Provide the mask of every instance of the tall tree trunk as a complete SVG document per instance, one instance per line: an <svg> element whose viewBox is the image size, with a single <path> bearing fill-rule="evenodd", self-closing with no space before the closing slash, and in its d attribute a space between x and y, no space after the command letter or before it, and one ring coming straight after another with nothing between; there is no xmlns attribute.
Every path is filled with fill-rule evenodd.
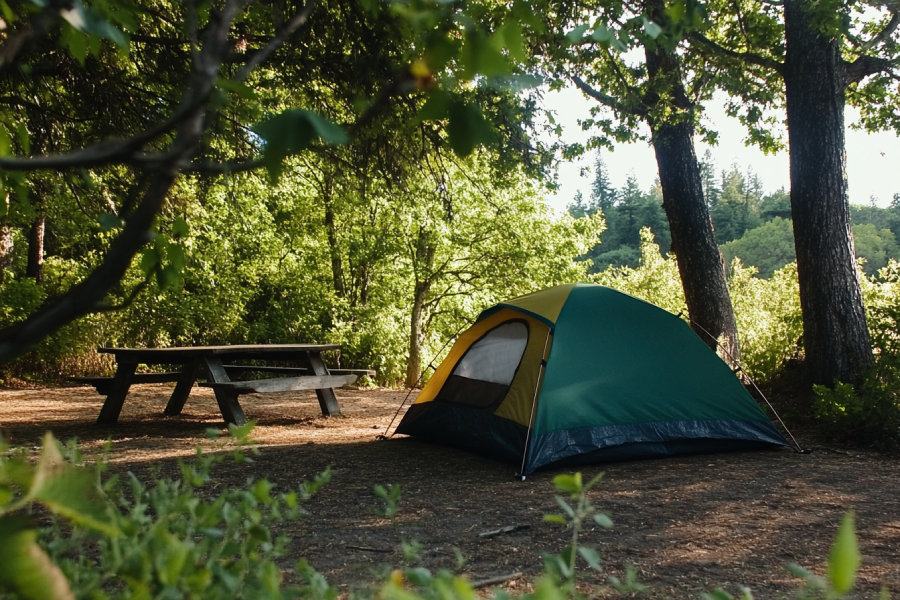
<svg viewBox="0 0 900 600"><path fill-rule="evenodd" d="M687 306L694 330L712 349L719 351L717 341L720 337L726 352L724 358L729 362L740 357L737 327L727 285L725 267L715 238L713 226L704 197L700 167L693 144L693 124L689 113L692 108L681 83L681 75L677 57L661 47L653 49L647 47L645 52L650 80L668 82L674 100L675 116L664 122L650 122L663 197L663 207L670 225L672 248L676 256ZM655 7L662 11L662 2Z"/></svg>
<svg viewBox="0 0 900 600"><path fill-rule="evenodd" d="M39 283L43 280L43 262L45 225L46 219L44 215L40 215L32 224L29 234L28 259L26 270L26 276L34 278Z"/></svg>
<svg viewBox="0 0 900 600"><path fill-rule="evenodd" d="M337 236L333 203L331 196L332 190L332 180L330 175L325 175L328 179L324 187L323 200L325 211L324 223L328 241L334 288L336 294L340 297L344 297L346 293L344 282L343 265L341 251Z"/></svg>
<svg viewBox="0 0 900 600"><path fill-rule="evenodd" d="M413 303L410 324L409 349L405 383L408 388L414 387L420 378L422 358L421 353L425 338L424 324L426 316L426 305L432 284L431 274L434 267L435 247L432 241L432 233L423 228L419 232L412 258L415 281Z"/></svg>
<svg viewBox="0 0 900 600"><path fill-rule="evenodd" d="M413 388L419 380L421 373L422 358L421 354L424 341L424 330L423 325L425 317L425 303L430 287L430 282L424 281L416 284L414 291L414 295L410 326L409 351L405 383L406 387Z"/></svg>
<svg viewBox="0 0 900 600"><path fill-rule="evenodd" d="M14 258L13 252L14 248L14 241L12 228L9 227L7 216L4 216L0 221L0 284L2 284L5 278L6 270L12 265ZM8 216L9 206L9 195L7 192L4 200L5 204L4 214Z"/></svg>
<svg viewBox="0 0 900 600"><path fill-rule="evenodd" d="M791 200L807 367L813 383L831 385L836 381L859 383L864 368L873 362L871 346L854 254L846 180L844 136L845 74L838 41L827 38L813 28L808 3L803 0L784 0L786 42L785 81L790 156Z"/></svg>

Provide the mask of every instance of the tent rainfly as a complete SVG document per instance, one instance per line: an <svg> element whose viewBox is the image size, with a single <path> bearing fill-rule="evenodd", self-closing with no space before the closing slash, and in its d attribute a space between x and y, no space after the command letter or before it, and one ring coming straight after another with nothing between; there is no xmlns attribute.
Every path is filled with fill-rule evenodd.
<svg viewBox="0 0 900 600"><path fill-rule="evenodd" d="M473 326L462 334L404 417L395 432L468 449L520 465L521 476L548 465L563 466L646 457L770 447L788 444L727 366L680 318L654 305L612 289L594 284L567 284L519 297L484 310Z"/></svg>

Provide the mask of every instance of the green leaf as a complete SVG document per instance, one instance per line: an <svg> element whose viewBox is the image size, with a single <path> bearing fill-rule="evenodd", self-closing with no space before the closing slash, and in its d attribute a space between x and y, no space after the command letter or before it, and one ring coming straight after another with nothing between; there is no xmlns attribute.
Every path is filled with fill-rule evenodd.
<svg viewBox="0 0 900 600"><path fill-rule="evenodd" d="M170 243L167 247L167 258L171 265L180 273L184 268L186 264L186 256L183 247L177 243Z"/></svg>
<svg viewBox="0 0 900 600"><path fill-rule="evenodd" d="M576 495L582 491L583 487L582 476L580 472L570 475L565 474L554 477L553 482L557 489L561 491Z"/></svg>
<svg viewBox="0 0 900 600"><path fill-rule="evenodd" d="M660 26L644 17L643 20L643 24L644 30L651 38L655 39L659 36L662 31Z"/></svg>
<svg viewBox="0 0 900 600"><path fill-rule="evenodd" d="M578 546L578 552L591 568L597 571L601 571L600 559L598 553L594 550L590 548L582 546Z"/></svg>
<svg viewBox="0 0 900 600"><path fill-rule="evenodd" d="M596 513L593 517L596 523L603 527L608 529L613 527L613 523L611 519L605 514L601 513Z"/></svg>
<svg viewBox="0 0 900 600"><path fill-rule="evenodd" d="M52 434L48 432L45 436L39 461L29 490L25 497L29 500L38 501L52 511L80 525L100 531L115 537L120 533L113 516L112 506L99 486L97 475L85 469L74 466L65 461Z"/></svg>
<svg viewBox="0 0 900 600"><path fill-rule="evenodd" d="M502 36L503 44L512 59L519 62L525 62L528 57L525 48L525 41L521 26L516 20L508 19L498 31L498 35Z"/></svg>
<svg viewBox="0 0 900 600"><path fill-rule="evenodd" d="M0 126L0 156L6 156L10 154L11 150L11 139L8 133L4 127Z"/></svg>
<svg viewBox="0 0 900 600"><path fill-rule="evenodd" d="M11 592L24 599L31 600L74 600L74 596L64 575L52 562L36 543L36 532L27 517L20 515L0 517L0 592Z"/></svg>
<svg viewBox="0 0 900 600"><path fill-rule="evenodd" d="M569 519L575 519L575 511L563 498L559 496L555 496L556 501L560 508L565 512Z"/></svg>
<svg viewBox="0 0 900 600"><path fill-rule="evenodd" d="M448 140L451 147L458 156L463 157L468 156L479 144L491 144L495 139L495 134L489 122L483 117L480 107L475 104L469 104L459 101L454 101L450 103L449 114L449 122L447 126Z"/></svg>
<svg viewBox="0 0 900 600"><path fill-rule="evenodd" d="M14 24L17 20L15 15L10 8L8 4L5 0L0 0L0 14L7 23L8 24Z"/></svg>
<svg viewBox="0 0 900 600"><path fill-rule="evenodd" d="M148 248L143 251L140 263L140 267L145 277L149 277L156 269L160 262L160 257L158 251L154 248Z"/></svg>
<svg viewBox="0 0 900 600"><path fill-rule="evenodd" d="M265 141L263 161L273 182L278 180L282 169L282 161L286 156L298 153L308 148L318 138L329 144L345 144L348 140L348 136L341 127L331 122L314 112L300 109L289 109L251 128Z"/></svg>
<svg viewBox="0 0 900 600"><path fill-rule="evenodd" d="M108 213L103 213L97 218L102 231L106 232L115 229L121 228L124 223L118 216Z"/></svg>
<svg viewBox="0 0 900 600"><path fill-rule="evenodd" d="M418 119L422 121L437 120L447 118L451 100L450 94L446 91L442 89L435 89L429 96L425 103L419 111L418 115Z"/></svg>
<svg viewBox="0 0 900 600"><path fill-rule="evenodd" d="M84 33L111 40L119 47L128 45L128 39L124 33L108 22L102 13L95 8L85 7L81 0L75 0L71 8L60 12L61 16L74 28Z"/></svg>
<svg viewBox="0 0 900 600"><path fill-rule="evenodd" d="M189 235L190 229L188 225L184 219L178 216L174 221L172 227L172 231L173 235L176 239L181 238L187 237Z"/></svg>
<svg viewBox="0 0 900 600"><path fill-rule="evenodd" d="M563 515L555 514L543 514L543 520L549 522L557 523L567 525L568 521L566 519Z"/></svg>
<svg viewBox="0 0 900 600"><path fill-rule="evenodd" d="M216 86L226 91L231 92L244 99L252 100L257 98L256 92L251 88L242 82L221 78L217 80Z"/></svg>
<svg viewBox="0 0 900 600"><path fill-rule="evenodd" d="M160 290L167 290L178 286L181 281L181 276L179 271L175 265L169 264L156 272L157 283Z"/></svg>
<svg viewBox="0 0 900 600"><path fill-rule="evenodd" d="M569 32L565 35L567 41L571 43L576 43L581 41L584 37L585 32L588 30L589 26L588 24L582 24L573 30Z"/></svg>
<svg viewBox="0 0 900 600"><path fill-rule="evenodd" d="M853 586L861 560L858 544L855 532L855 520L853 510L845 513L830 554L827 571L829 580L834 590L841 594L847 594Z"/></svg>

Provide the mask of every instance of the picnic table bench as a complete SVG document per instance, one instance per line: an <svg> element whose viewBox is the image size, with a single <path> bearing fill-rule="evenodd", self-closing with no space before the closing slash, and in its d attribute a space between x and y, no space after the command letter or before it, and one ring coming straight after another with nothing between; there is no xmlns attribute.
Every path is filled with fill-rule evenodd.
<svg viewBox="0 0 900 600"><path fill-rule="evenodd" d="M107 396L97 420L98 424L116 424L131 384L136 383L176 382L176 386L164 411L165 415L177 415L181 413L193 386L202 373L207 381L198 385L212 388L225 422L243 425L247 420L238 401L238 396L251 393L283 392L310 389L315 390L323 414L328 416L341 414L332 388L351 383L360 375L374 375L373 371L361 369L327 369L321 357L322 352L341 349L339 345L266 344L258 345L203 346L160 348L99 348L97 352L115 355L117 366L115 374L112 378L73 378L74 380L93 385L99 393ZM233 381L228 372L237 373L251 371L289 375L284 377L246 381ZM236 360L271 361L275 360L301 363L300 367L285 367L224 364ZM157 373L136 373L139 364L183 365L180 371Z"/></svg>

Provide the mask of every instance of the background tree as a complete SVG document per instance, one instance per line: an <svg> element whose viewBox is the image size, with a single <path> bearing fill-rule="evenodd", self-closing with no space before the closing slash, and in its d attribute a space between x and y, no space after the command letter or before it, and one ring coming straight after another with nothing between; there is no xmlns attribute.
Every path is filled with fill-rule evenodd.
<svg viewBox="0 0 900 600"><path fill-rule="evenodd" d="M875 21L858 18L866 5L851 2L813 3L806 0L786 0L778 5L754 1L741 3L711 2L709 35L695 33L691 40L706 58L718 84L743 102L734 104L732 111L745 110L741 118L750 130L750 139L768 150L779 144L766 129L773 119L765 109L786 108L791 164L791 202L804 325L804 338L808 368L813 382L832 386L835 380L859 382L863 370L873 362L854 256L844 165L844 112L848 88L852 99L868 94L870 100L887 100L883 76L862 87L860 83L868 76L890 71L897 48L895 36L900 19L891 6ZM783 89L771 85L773 75L782 78ZM870 105L867 115L878 110Z"/></svg>
<svg viewBox="0 0 900 600"><path fill-rule="evenodd" d="M692 325L703 340L714 349L721 337L728 354L739 358L739 346L735 319L728 292L725 272L703 191L703 181L693 142L699 115L696 104L708 94L704 80L686 81L691 73L683 69L676 47L697 18L695 5L668 4L662 0L647 0L638 6L599 2L570 9L568 5L560 5L557 10L565 16L559 20L578 25L568 36L570 44L565 52L548 56L559 84L570 77L584 93L612 112L613 119L597 118L601 110L593 111L594 119L586 120L586 126L598 126L603 134L619 141L634 140L640 121L647 124L656 156L662 193L662 205L668 220L673 251L676 255ZM617 51L626 49L623 40L632 40L643 49L644 62L630 65ZM601 138L593 140L596 145L610 142Z"/></svg>
<svg viewBox="0 0 900 600"><path fill-rule="evenodd" d="M21 354L37 341L85 314L117 308L107 295L117 287L139 251L147 278L126 295L125 304L134 300L154 277L162 287L175 285L184 256L179 245L152 231L178 178L188 172L218 173L266 167L273 181L281 175L284 157L301 152L323 152L326 145L344 143L349 136L376 138L394 124L419 119L419 134L464 156L480 145L514 138L515 144L498 144L497 155L508 161L520 158L536 172L547 167L547 155L539 152L523 132L522 106L499 79L514 74L513 61L522 58L522 29L535 20L523 3L506 6L471 4L464 15L459 5L424 3L402 7L334 2L314 12L312 3L297 7L290 2L261 5L227 0L204 5L104 3L91 9L75 3L81 19L60 20L60 7L54 2L35 13L19 3L5 19L16 26L4 33L0 67L13 74L4 81L14 106L22 105L30 87L37 90L34 114L7 113L0 128L0 150L20 155L0 157L3 184L11 189L12 217L43 219L44 205L29 200L45 176L55 191L81 174L87 189L97 177L105 183L100 199L116 198L99 217L103 230L116 232L112 242L92 244L106 255L81 282L60 295L0 335L0 362ZM388 180L397 177L381 143L360 144L359 153ZM130 55L111 47L105 38L125 49L130 40L139 49ZM352 52L343 50L350 29L358 30ZM285 46L312 14L311 26ZM172 237L184 236L185 225L178 222ZM259 66L274 57L276 66L260 71ZM96 205L83 207L86 214L97 216ZM345 123L344 131L320 115ZM57 52L55 35L68 54Z"/></svg>

